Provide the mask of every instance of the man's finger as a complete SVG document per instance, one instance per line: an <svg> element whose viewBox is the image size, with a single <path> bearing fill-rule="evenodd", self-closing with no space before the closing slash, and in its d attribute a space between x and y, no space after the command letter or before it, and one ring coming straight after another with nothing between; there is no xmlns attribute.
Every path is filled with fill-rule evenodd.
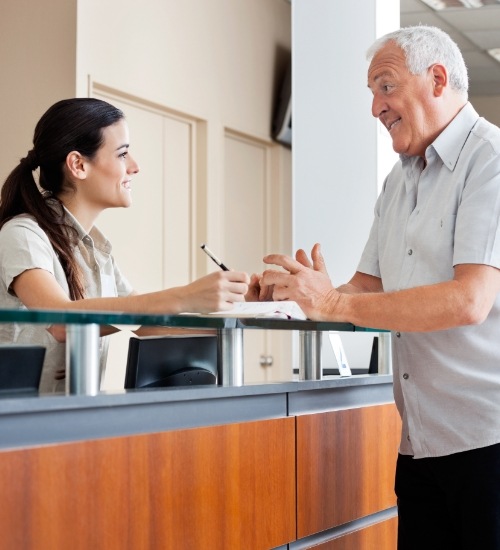
<svg viewBox="0 0 500 550"><path fill-rule="evenodd" d="M289 256L281 254L270 254L263 258L264 263L277 265L282 267L290 273L295 274L302 270L304 266L300 263Z"/></svg>

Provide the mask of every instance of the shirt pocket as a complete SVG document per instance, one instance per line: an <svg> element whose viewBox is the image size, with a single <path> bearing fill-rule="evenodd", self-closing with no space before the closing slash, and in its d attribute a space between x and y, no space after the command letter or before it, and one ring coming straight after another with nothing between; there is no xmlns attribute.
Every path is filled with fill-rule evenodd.
<svg viewBox="0 0 500 550"><path fill-rule="evenodd" d="M422 284L426 284L444 281L453 278L453 257L456 214L448 214L442 216L434 217L428 219L421 229L418 240L419 242L418 249L420 250L419 275Z"/></svg>

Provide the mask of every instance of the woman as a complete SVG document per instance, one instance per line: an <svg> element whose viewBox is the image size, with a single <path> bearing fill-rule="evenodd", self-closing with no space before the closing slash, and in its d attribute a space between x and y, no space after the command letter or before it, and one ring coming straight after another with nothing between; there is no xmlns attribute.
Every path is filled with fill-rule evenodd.
<svg viewBox="0 0 500 550"><path fill-rule="evenodd" d="M163 314L176 314L182 312L208 312L230 308L233 302L244 301L251 280L245 272L218 271L184 286L138 295L119 270L111 254L111 245L94 225L99 214L106 208L127 207L131 204L131 181L140 168L129 152L128 126L121 111L106 102L91 98L77 98L59 101L47 110L35 127L33 147L6 179L0 194L0 308L17 308L69 310L98 310ZM46 347L46 356L40 384L40 392L64 391L65 347L56 327L20 324L0 324L0 342L40 344ZM105 339L101 338L101 364L106 360ZM32 173L38 169L39 173L38 186Z"/></svg>

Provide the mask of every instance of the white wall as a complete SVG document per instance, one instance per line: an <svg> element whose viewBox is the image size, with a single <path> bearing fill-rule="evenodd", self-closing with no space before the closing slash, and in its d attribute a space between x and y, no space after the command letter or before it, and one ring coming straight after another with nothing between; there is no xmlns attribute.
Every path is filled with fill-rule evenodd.
<svg viewBox="0 0 500 550"><path fill-rule="evenodd" d="M363 17L360 17L360 5L355 2L333 2L329 0L292 0L293 101L293 236L294 248L302 247L309 251L315 242L320 242L333 283L337 285L347 282L354 273L371 226L379 179L395 160L390 142L382 133L371 113L371 94L367 87L367 71L366 50L377 37L399 27L399 0L382 0L363 4ZM342 338L351 367L367 367L373 335L354 335L342 334Z"/></svg>
<svg viewBox="0 0 500 550"><path fill-rule="evenodd" d="M371 95L367 87L367 70L366 51L376 37L399 26L399 0L383 1L380 6L373 2L363 5L363 18L359 17L359 4L346 2L339 3L328 0L293 0L293 177L294 209L293 213L294 245L309 250L315 242L320 242L334 281L339 284L347 281L354 272L370 228L377 194L377 178L379 158L377 121L371 116ZM384 18L377 16L383 10Z"/></svg>

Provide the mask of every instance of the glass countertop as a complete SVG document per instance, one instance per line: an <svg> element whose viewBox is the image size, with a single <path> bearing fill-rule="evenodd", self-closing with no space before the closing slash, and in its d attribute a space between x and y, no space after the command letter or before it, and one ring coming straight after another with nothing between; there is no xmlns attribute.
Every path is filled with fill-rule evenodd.
<svg viewBox="0 0 500 550"><path fill-rule="evenodd" d="M351 323L335 322L320 322L308 320L285 319L277 317L245 317L240 318L193 314L165 315L98 311L54 310L42 310L0 309L0 323L31 323L83 325L87 324L110 325L133 325L190 328L234 329L238 328L247 329L318 331L369 332L386 332L380 329L355 326Z"/></svg>

